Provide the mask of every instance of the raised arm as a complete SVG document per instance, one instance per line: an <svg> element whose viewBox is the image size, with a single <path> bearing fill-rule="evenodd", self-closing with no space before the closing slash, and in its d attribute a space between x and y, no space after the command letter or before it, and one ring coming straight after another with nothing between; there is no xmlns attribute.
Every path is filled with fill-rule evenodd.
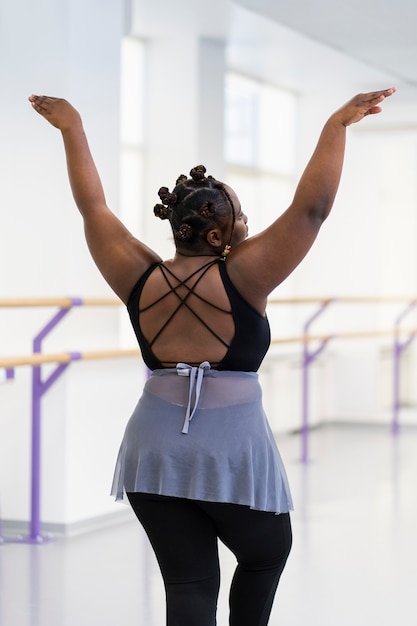
<svg viewBox="0 0 417 626"><path fill-rule="evenodd" d="M236 248L235 253L228 260L229 273L236 287L259 309L264 306L269 293L289 275L304 257L312 245L323 222L330 212L337 192L342 170L345 149L346 127L361 120L368 115L379 113L381 109L380 104L395 92L395 88L357 95L333 114L325 124L314 152L299 182L292 202L289 208L263 232L248 239Z"/></svg>
<svg viewBox="0 0 417 626"><path fill-rule="evenodd" d="M69 102L63 99L32 95L29 99L33 108L49 122L61 131L65 150L69 180L75 202L83 218L86 240L93 259L107 282L124 303L126 302L133 287L139 278L153 262L161 260L156 254L133 236L107 206L101 182L90 151L80 115Z"/></svg>

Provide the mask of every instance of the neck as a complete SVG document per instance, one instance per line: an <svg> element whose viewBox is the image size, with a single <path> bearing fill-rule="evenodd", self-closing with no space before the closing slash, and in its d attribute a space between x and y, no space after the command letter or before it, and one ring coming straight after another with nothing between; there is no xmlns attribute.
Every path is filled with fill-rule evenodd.
<svg viewBox="0 0 417 626"><path fill-rule="evenodd" d="M181 251L177 249L175 254L182 257L186 257L190 258L197 257L219 257L221 256L217 253L211 252L205 252L207 253L201 252L183 251Z"/></svg>

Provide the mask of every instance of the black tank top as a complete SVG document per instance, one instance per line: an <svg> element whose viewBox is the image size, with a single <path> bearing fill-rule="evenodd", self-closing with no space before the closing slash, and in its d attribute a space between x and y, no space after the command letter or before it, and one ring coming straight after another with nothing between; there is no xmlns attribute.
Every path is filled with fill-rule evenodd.
<svg viewBox="0 0 417 626"><path fill-rule="evenodd" d="M257 371L270 345L270 329L268 319L255 310L240 294L233 285L227 273L225 260L216 259L194 273L207 269L217 263L224 288L230 303L235 329L233 338L223 359L213 367L219 370L246 371ZM156 263L149 267L139 280L133 289L127 303L127 309L146 365L151 370L165 368L153 352L151 346L145 338L140 328L139 315L139 303L141 294L147 279L157 266L162 266L161 269L176 278L179 284L184 285L193 274L184 281L178 281L174 274L161 263ZM201 323L212 333L214 338L224 343L212 329L193 311L196 320L196 324ZM161 335L172 317L163 322L157 336ZM175 292L175 288L169 287L167 293ZM182 300L173 315L184 304ZM197 281L204 279L205 270ZM148 311L153 305L152 304L147 307ZM179 353L178 362L182 360ZM158 298L154 304L162 299Z"/></svg>

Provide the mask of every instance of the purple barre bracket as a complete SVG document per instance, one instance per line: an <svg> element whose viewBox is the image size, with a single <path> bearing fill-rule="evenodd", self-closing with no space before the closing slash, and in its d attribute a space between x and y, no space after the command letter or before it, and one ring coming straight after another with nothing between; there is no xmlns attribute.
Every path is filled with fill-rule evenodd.
<svg viewBox="0 0 417 626"><path fill-rule="evenodd" d="M400 340L400 325L405 316L410 312L416 308L417 301L413 299L395 321L395 330L393 354L393 412L391 430L394 435L398 435L400 428L399 420L400 404L400 374L401 358L402 354L415 338L417 333L413 332L403 341Z"/></svg>
<svg viewBox="0 0 417 626"><path fill-rule="evenodd" d="M303 346L302 375L302 414L301 439L302 445L301 458L301 462L305 464L309 461L309 435L310 431L309 408L309 370L310 366L324 349L331 337L324 339L314 351L309 350L308 338L311 325L326 309L335 299L329 299L322 303L318 309L306 322L303 329L305 340Z"/></svg>
<svg viewBox="0 0 417 626"><path fill-rule="evenodd" d="M68 363L59 363L46 380L42 380L41 365L32 366L32 452L31 475L31 515L29 536L24 540L29 543L43 543L51 539L41 534L40 510L41 488L41 401L43 396L58 379L73 360L78 360L82 358L82 354L78 352L69 353L70 359ZM33 353L41 353L42 341L69 312L73 306L79 306L83 304L83 300L79 298L72 298L70 307L60 309L37 335L33 341Z"/></svg>

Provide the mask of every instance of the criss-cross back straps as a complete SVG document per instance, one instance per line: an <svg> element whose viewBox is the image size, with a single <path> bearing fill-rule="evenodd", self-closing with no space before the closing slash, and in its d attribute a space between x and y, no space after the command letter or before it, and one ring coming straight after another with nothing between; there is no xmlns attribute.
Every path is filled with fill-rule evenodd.
<svg viewBox="0 0 417 626"><path fill-rule="evenodd" d="M186 279L181 280L168 268L162 264L158 265L163 276L169 288L168 291L158 298L151 304L139 310L140 314L150 309L172 293L180 300L178 305L169 316L160 329L149 343L150 348L152 346L181 308L185 306L213 336L227 348L230 347L200 316L188 303L187 299L192 295L212 307L224 313L231 315L231 311L221 308L195 292L196 287L207 272L218 261L217 259L207 263L193 272ZM184 298L176 291L181 287L185 287L188 291ZM190 287L187 283L200 272L200 274ZM172 285L169 279L168 274L177 281L177 285Z"/></svg>

